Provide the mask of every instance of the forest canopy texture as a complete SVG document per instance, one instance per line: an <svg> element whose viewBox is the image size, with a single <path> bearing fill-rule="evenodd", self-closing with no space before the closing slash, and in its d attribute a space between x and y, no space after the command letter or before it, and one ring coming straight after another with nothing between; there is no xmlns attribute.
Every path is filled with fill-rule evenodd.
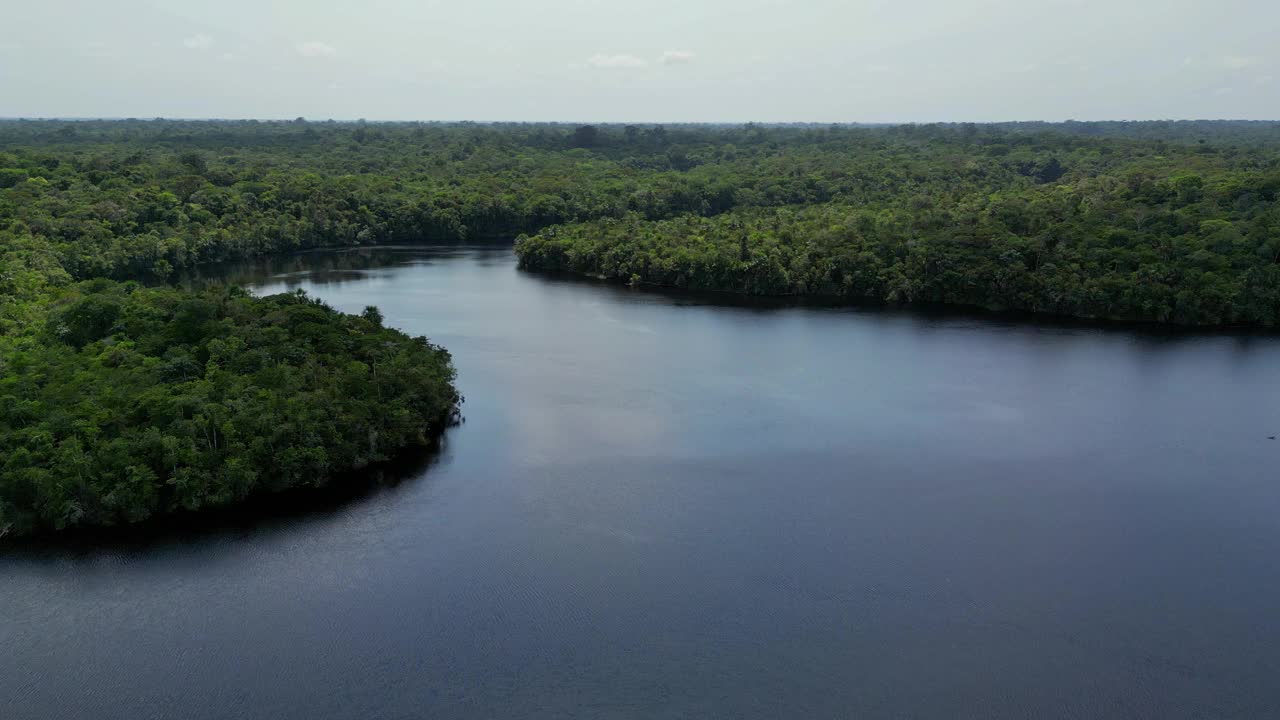
<svg viewBox="0 0 1280 720"><path fill-rule="evenodd" d="M951 303L1086 317L1185 324L1276 326L1280 312L1280 123L1231 121L967 124L890 126L598 126L595 125L285 122L0 122L0 243L38 245L72 278L164 279L195 263L316 247L528 237L516 247L525 268L569 271L622 281L753 294L816 295L860 301Z"/></svg>
<svg viewBox="0 0 1280 720"><path fill-rule="evenodd" d="M196 264L311 248L515 238L522 268L587 274L615 281L750 294L814 296L857 302L958 304L1083 317L1213 326L1280 325L1280 124L1268 122L1017 123L884 126L712 126L314 122L295 121L0 121L0 533L135 522L165 512L227 504L259 491L322 483L421 440L456 412L452 365L445 350L383 327L376 309L350 317L299 294L260 298L229 288L196 292L167 286Z"/></svg>

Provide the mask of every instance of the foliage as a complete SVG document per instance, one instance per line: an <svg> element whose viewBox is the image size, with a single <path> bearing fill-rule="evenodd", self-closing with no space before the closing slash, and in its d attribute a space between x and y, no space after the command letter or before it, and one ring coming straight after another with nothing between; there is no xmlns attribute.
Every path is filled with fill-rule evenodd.
<svg viewBox="0 0 1280 720"><path fill-rule="evenodd" d="M447 353L384 327L376 307L348 317L297 294L257 299L237 291L147 288L199 263L309 248L516 237L522 267L593 274L620 281L758 294L797 294L894 302L960 303L1080 316L1197 324L1280 325L1280 124L1264 122L1032 123L877 126L766 125L572 126L549 124L320 123L293 121L0 121L0 512L0 532L132 522L173 510L231 503L253 492L324 483L337 472L379 460L445 423L457 402Z"/></svg>
<svg viewBox="0 0 1280 720"><path fill-rule="evenodd" d="M943 135L923 144L883 144L833 158L817 184L811 201L742 203L722 213L655 218L642 213L553 226L516 242L522 268L578 272L624 282L762 295L808 295L888 302L949 303L1085 317L1202 325L1280 326L1280 132L1248 152L1198 144L1041 136L1033 146L1013 152L1022 135L989 135L985 141Z"/></svg>
<svg viewBox="0 0 1280 720"><path fill-rule="evenodd" d="M300 292L257 299L234 287L193 293L99 279L60 287L46 296L42 322L26 323L20 332L0 338L0 447L0 529L13 532L138 522L160 513L225 505L257 492L326 483L334 473L388 458L398 448L421 442L451 419L457 402L448 352L425 341L382 327L375 314L343 315Z"/></svg>

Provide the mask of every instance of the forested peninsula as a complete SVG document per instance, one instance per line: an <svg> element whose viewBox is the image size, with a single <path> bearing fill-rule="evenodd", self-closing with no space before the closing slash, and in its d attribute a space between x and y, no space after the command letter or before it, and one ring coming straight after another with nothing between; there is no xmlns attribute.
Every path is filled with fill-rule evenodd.
<svg viewBox="0 0 1280 720"><path fill-rule="evenodd" d="M155 237L176 247L198 222L194 203L169 200L164 171L173 151L113 140L102 146L107 152L142 154L108 175L87 168L82 151L65 147L50 151L35 137L17 143L10 133L0 144L0 459L0 537L137 523L171 513L227 506L255 495L336 482L353 470L391 458L409 446L429 444L457 415L459 401L448 351L385 326L376 307L357 315L342 314L301 292L258 298L232 286L193 291L164 285L175 269L198 261L199 252L149 258L149 269L137 264ZM13 123L0 130L29 132L46 124ZM243 256L276 249L261 247L234 253Z"/></svg>
<svg viewBox="0 0 1280 720"><path fill-rule="evenodd" d="M172 511L226 505L259 492L323 483L430 437L457 412L452 365L445 349L384 327L376 309L346 316L300 294L256 298L232 288L191 291L174 285L182 272L198 264L306 249L515 238L521 267L591 275L621 282L765 295L794 295L889 303L949 303L1086 317L1197 325L1276 326L1280 321L1280 124L1268 122L1011 123L883 126L619 125L316 122L293 121L0 121L0 534L132 523Z"/></svg>

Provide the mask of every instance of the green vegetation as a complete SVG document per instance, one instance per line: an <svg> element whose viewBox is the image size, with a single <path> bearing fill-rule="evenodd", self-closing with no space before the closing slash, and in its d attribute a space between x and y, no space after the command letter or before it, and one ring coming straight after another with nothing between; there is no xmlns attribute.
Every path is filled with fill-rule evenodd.
<svg viewBox="0 0 1280 720"><path fill-rule="evenodd" d="M321 246L449 241L534 234L517 245L523 267L572 271L628 281L759 294L808 294L880 301L957 303L1079 316L1196 324L1275 325L1280 317L1280 124L1257 122L1095 123L852 127L471 125L128 121L0 123L0 241L41 244L72 277L165 278L196 263Z"/></svg>
<svg viewBox="0 0 1280 720"><path fill-rule="evenodd" d="M233 287L194 292L113 280L99 275L159 275L140 271L138 261L154 236L133 224L172 228L188 222L191 206L167 200L165 190L99 178L113 200L89 200L96 186L57 153L34 156L24 147L0 158L0 274L0 536L74 528L131 524L170 512L228 505L254 494L326 484L343 472L383 460L409 445L424 444L456 417L458 401L449 353L425 340L384 327L377 308L346 316L298 292L259 299ZM139 213L118 226L91 215L125 213ZM156 197L172 214L148 222ZM167 270L162 257L152 259L153 269Z"/></svg>
<svg viewBox="0 0 1280 720"><path fill-rule="evenodd" d="M515 237L522 267L597 275L618 281L756 294L816 295L854 300L954 303L1080 316L1195 324L1280 325L1280 124L1260 122L1097 123L897 126L608 126L292 122L0 121L0 533L131 522L172 510L226 504L257 491L326 482L337 472L384 458L436 429L452 415L457 400L445 351L383 327L375 309L353 318L296 295L257 299L230 289L197 293L158 287L199 263L311 248Z"/></svg>
<svg viewBox="0 0 1280 720"><path fill-rule="evenodd" d="M663 218L640 212L547 228L516 243L522 267L587 274L618 281L748 294L817 296L898 303L948 303L1085 317L1203 325L1280 325L1280 129L1237 146L1226 123L1215 143L1095 138L1063 134L1022 135L991 129L981 132L933 130L923 139L888 131L830 139L818 155L799 150L778 166L778 177L811 182L811 200L780 200L748 181L737 184L734 207L722 213L678 214Z"/></svg>
<svg viewBox="0 0 1280 720"><path fill-rule="evenodd" d="M165 512L225 505L255 493L328 482L335 473L385 459L406 445L422 443L452 419L458 400L452 385L453 372L447 351L383 326L375 308L359 316L343 315L300 293L258 299L232 287L193 293L100 279L77 283L55 283L29 302L7 303L8 332L0 338L0 521L0 531L18 534L39 530L134 523ZM41 284L40 271L18 269L10 256L4 276Z"/></svg>

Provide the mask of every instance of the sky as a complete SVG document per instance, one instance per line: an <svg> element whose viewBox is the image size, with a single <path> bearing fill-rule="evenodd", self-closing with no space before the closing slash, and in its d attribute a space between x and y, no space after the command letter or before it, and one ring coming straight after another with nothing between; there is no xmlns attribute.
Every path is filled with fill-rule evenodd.
<svg viewBox="0 0 1280 720"><path fill-rule="evenodd" d="M1209 118L1280 119L1280 0L362 0L358 2L322 0L0 0L0 117L179 117L608 122L891 122Z"/></svg>

